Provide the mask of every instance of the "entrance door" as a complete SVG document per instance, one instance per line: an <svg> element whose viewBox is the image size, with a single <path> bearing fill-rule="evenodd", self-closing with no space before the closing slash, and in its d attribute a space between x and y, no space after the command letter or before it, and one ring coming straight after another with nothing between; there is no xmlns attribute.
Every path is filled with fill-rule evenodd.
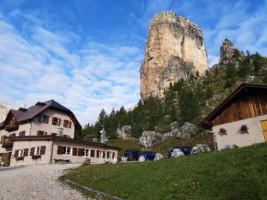
<svg viewBox="0 0 267 200"><path fill-rule="evenodd" d="M264 137L266 142L267 140L267 120L263 121L261 121L261 124Z"/></svg>
<svg viewBox="0 0 267 200"><path fill-rule="evenodd" d="M10 164L11 152L7 153L3 153L2 157L3 165L5 166L9 166Z"/></svg>

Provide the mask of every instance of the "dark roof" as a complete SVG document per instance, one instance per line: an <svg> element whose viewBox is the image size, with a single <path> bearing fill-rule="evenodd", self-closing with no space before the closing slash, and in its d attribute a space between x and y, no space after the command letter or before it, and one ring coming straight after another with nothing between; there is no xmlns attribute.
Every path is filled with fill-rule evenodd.
<svg viewBox="0 0 267 200"><path fill-rule="evenodd" d="M239 94L244 90L251 88L256 88L267 89L267 84L263 84L247 83L243 83L240 85L227 97L214 109L213 109L211 113L206 116L198 125L204 127L205 126L217 116L224 110L226 105L231 101ZM212 126L210 125L208 125L208 126Z"/></svg>
<svg viewBox="0 0 267 200"><path fill-rule="evenodd" d="M8 139L14 141L31 141L36 140L34 141L45 140L51 140L57 142L64 142L68 143L79 144L91 146L106 148L120 150L120 148L119 147L109 146L105 144L92 142L84 140L79 140L70 138L55 136L45 135L47 136L15 136L5 137Z"/></svg>
<svg viewBox="0 0 267 200"><path fill-rule="evenodd" d="M53 100L48 100L50 101L42 102L38 102L33 106L30 107L26 109L25 108L17 110L10 110L8 114L8 115L12 114L17 122L19 123L23 123L31 120L39 114L45 110L49 108L52 108L66 112L74 122L76 128L80 129L82 128L80 124L75 116L72 111ZM7 116L6 120L8 118ZM5 123L6 119L4 122Z"/></svg>

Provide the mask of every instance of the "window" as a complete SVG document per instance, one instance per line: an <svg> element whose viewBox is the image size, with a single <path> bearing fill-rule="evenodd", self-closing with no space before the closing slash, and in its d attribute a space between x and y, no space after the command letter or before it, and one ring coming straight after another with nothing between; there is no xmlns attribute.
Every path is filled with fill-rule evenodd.
<svg viewBox="0 0 267 200"><path fill-rule="evenodd" d="M43 135L47 135L47 132L42 131L38 130L37 133L38 136Z"/></svg>
<svg viewBox="0 0 267 200"><path fill-rule="evenodd" d="M48 124L49 122L49 117L46 115L41 114L40 116L39 114L39 119L37 120L41 123L45 123Z"/></svg>
<svg viewBox="0 0 267 200"><path fill-rule="evenodd" d="M25 150L24 149L20 149L18 153L18 157L23 157L24 155Z"/></svg>
<svg viewBox="0 0 267 200"><path fill-rule="evenodd" d="M63 149L63 154L67 155L71 155L72 153L72 149L73 148L69 147L64 146Z"/></svg>
<svg viewBox="0 0 267 200"><path fill-rule="evenodd" d="M19 131L19 136L25 136L25 131L21 131L20 133Z"/></svg>
<svg viewBox="0 0 267 200"><path fill-rule="evenodd" d="M88 157L90 154L90 150L88 149L84 149L83 153L83 157L84 156Z"/></svg>
<svg viewBox="0 0 267 200"><path fill-rule="evenodd" d="M110 157L110 152L107 152L107 159L111 158Z"/></svg>
<svg viewBox="0 0 267 200"><path fill-rule="evenodd" d="M36 146L38 147L35 147L34 155L41 155L41 146Z"/></svg>
<svg viewBox="0 0 267 200"><path fill-rule="evenodd" d="M67 120L64 120L63 126L66 128L71 128L71 121Z"/></svg>
<svg viewBox="0 0 267 200"><path fill-rule="evenodd" d="M60 126L61 122L61 119L54 117L52 119L52 124L55 125Z"/></svg>

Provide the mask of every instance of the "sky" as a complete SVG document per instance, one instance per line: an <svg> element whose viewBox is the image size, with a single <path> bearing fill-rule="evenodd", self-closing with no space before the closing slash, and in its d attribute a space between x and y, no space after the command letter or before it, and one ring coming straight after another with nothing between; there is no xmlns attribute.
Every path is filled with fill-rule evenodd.
<svg viewBox="0 0 267 200"><path fill-rule="evenodd" d="M33 105L37 102L53 99L72 110L82 125L95 122L102 108L109 113L113 107L118 110L122 105L127 109L137 104L140 99L140 69L144 55L144 46L147 39L149 23L153 16L163 11L171 11L188 18L199 26L203 31L208 57L208 63L210 67L219 61L220 47L225 38L231 40L242 52L248 50L252 53L258 52L263 56L267 56L267 0L241 0L237 1L227 0L216 1L212 0L55 0L0 0L0 101L22 107L28 107Z"/></svg>

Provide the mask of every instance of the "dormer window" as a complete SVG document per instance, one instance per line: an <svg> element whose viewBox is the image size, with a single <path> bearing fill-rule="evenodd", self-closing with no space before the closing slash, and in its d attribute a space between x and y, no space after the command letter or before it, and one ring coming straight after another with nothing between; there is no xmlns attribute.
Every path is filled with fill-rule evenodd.
<svg viewBox="0 0 267 200"><path fill-rule="evenodd" d="M49 122L49 117L46 115L41 114L40 116L39 114L39 119L37 120L41 123L45 123L48 124Z"/></svg>

